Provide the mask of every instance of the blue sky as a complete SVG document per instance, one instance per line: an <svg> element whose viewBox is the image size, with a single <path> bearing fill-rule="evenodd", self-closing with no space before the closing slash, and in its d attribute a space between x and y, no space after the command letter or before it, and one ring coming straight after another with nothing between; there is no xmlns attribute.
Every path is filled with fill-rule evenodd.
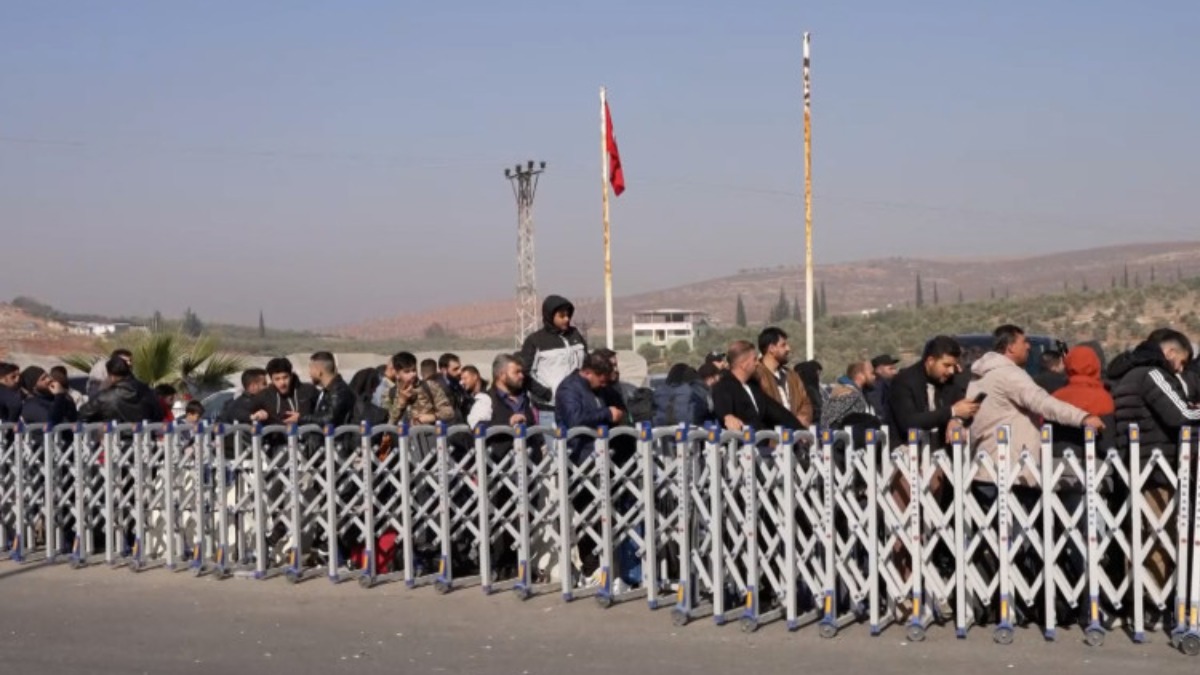
<svg viewBox="0 0 1200 675"><path fill-rule="evenodd" d="M739 268L799 262L803 256L800 33L813 32L815 229L818 262L900 255L962 256L1073 249L1095 244L1196 238L1197 125L1200 6L1193 2L748 2L419 2L9 2L0 7L0 221L8 254L0 270L0 297L29 294L71 310L178 315L189 305L203 317L254 323L260 306L275 326L325 326L447 304L508 297L515 283L515 205L502 168L530 158L549 162L535 204L539 291L592 297L602 294L597 87L607 85L629 190L613 204L615 290L620 295L735 272Z"/></svg>

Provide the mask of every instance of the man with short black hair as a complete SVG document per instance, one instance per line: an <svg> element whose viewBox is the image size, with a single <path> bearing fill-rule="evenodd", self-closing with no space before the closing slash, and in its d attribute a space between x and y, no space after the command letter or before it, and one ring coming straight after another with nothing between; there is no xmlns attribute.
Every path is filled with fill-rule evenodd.
<svg viewBox="0 0 1200 675"><path fill-rule="evenodd" d="M727 351L730 366L713 388L713 413L717 421L724 428L736 431L749 427L756 429L767 429L777 426L793 429L803 429L803 423L789 410L763 391L756 376L758 364L754 345L747 341L740 340L732 343Z"/></svg>
<svg viewBox="0 0 1200 675"><path fill-rule="evenodd" d="M419 366L420 380L437 384L437 379L438 372L437 363L434 359L426 358L421 361Z"/></svg>
<svg viewBox="0 0 1200 675"><path fill-rule="evenodd" d="M776 327L767 327L758 336L758 347L761 357L756 369L755 376L762 392L788 410L805 428L819 420L814 420L814 408L803 382L798 374L787 366L790 355L790 347L787 333Z"/></svg>
<svg viewBox="0 0 1200 675"><path fill-rule="evenodd" d="M449 424L455 418L455 410L444 390L439 385L417 378L417 361L414 355L408 352L400 352L392 356L385 371L385 378L394 383L385 398L385 407L389 412L389 422L396 425L406 421L411 424L428 425L441 421Z"/></svg>
<svg viewBox="0 0 1200 675"><path fill-rule="evenodd" d="M578 427L594 428L615 426L624 414L624 410L605 401L604 390L610 385L613 371L612 362L607 354L600 352L590 352L584 359L581 367L562 380L554 394L555 406L555 420L557 424L568 429ZM581 562L579 572L588 585L594 585L600 582L599 558L597 554L598 542L589 536L583 536L576 542ZM575 465L581 465L594 452L595 440L587 436L577 436L568 441L569 459ZM576 513L583 513L595 499L588 490L581 490L571 500Z"/></svg>
<svg viewBox="0 0 1200 675"><path fill-rule="evenodd" d="M443 353L437 361L438 373L435 379L447 394L448 398L458 414L455 421L460 422L465 420L470 407L471 399L466 394L465 389L461 381L461 376L463 368L460 358L454 353Z"/></svg>
<svg viewBox="0 0 1200 675"><path fill-rule="evenodd" d="M268 420L269 414L262 400L262 393L268 389L268 381L267 370L258 368L252 368L244 370L241 376L242 393L226 405L219 415L219 421L229 424L250 424L256 422L264 423Z"/></svg>
<svg viewBox="0 0 1200 675"><path fill-rule="evenodd" d="M488 384L476 367L472 365L461 366L460 383L462 387L465 408L463 417L465 420L476 403L480 402L487 397Z"/></svg>
<svg viewBox="0 0 1200 675"><path fill-rule="evenodd" d="M958 371L962 350L961 345L952 337L940 335L930 340L925 347L920 361L898 372L891 382L888 398L892 447L907 443L907 431L916 430L936 433L935 445L941 445L947 438L951 422L969 420L978 412L979 404L965 400L965 388L954 385L954 378Z"/></svg>
<svg viewBox="0 0 1200 675"><path fill-rule="evenodd" d="M880 354L871 359L870 364L874 374L875 383L866 393L867 399L875 414L884 425L890 424L889 417L888 394L891 382L897 374L899 360L889 354Z"/></svg>
<svg viewBox="0 0 1200 675"><path fill-rule="evenodd" d="M309 371L312 384L319 389L319 393L311 414L305 415L295 412L284 415L284 422L289 424L296 423L304 425L339 426L351 424L355 398L352 391L339 373L334 355L327 351L318 351L310 357Z"/></svg>
<svg viewBox="0 0 1200 675"><path fill-rule="evenodd" d="M624 415L624 410L612 401L606 401L604 390L612 382L613 366L609 356L604 353L592 352L586 356L581 367L566 377L559 386L553 397L556 403L555 418L558 424L568 429L578 427L597 428L601 426L611 427L619 423ZM583 436L572 439L567 443L572 449L572 459L577 462L592 452L594 440Z"/></svg>
<svg viewBox="0 0 1200 675"><path fill-rule="evenodd" d="M108 360L100 359L93 366L89 373L88 380L86 387L86 394L89 399L93 398L109 381L109 376L106 366ZM120 358L126 361L132 369L133 363L133 357L132 352L128 349L122 348L118 348L111 353L109 359Z"/></svg>
<svg viewBox="0 0 1200 675"><path fill-rule="evenodd" d="M117 355L106 362L107 381L105 386L79 410L79 420L86 423L111 421L121 423L158 422L162 420L162 412L152 392L144 384L139 382L133 377L130 362Z"/></svg>
<svg viewBox="0 0 1200 675"><path fill-rule="evenodd" d="M69 375L66 367L62 365L55 365L50 370L50 376L59 383L70 398L77 409L85 402L86 398L83 394L71 388Z"/></svg>
<svg viewBox="0 0 1200 675"><path fill-rule="evenodd" d="M262 423L272 425L285 423L285 418L294 419L312 412L317 391L309 384L300 382L289 359L281 356L269 360L266 367L267 376L271 384L261 393L263 408L267 413L267 417Z"/></svg>
<svg viewBox="0 0 1200 675"><path fill-rule="evenodd" d="M845 426L853 426L857 428L879 428L879 421L866 395L875 385L875 373L870 362L856 361L848 366L846 374L839 378L831 389L830 394L822 409L821 427L829 429L839 429Z"/></svg>
<svg viewBox="0 0 1200 675"><path fill-rule="evenodd" d="M17 423L20 419L23 403L19 387L20 375L20 368L14 364L0 361L0 423Z"/></svg>
<svg viewBox="0 0 1200 675"><path fill-rule="evenodd" d="M997 431L1002 426L1008 426L1013 463L1023 450L1033 451L1027 468L1040 467L1041 427L1042 422L1101 429L1105 426L1100 418L1054 397L1036 384L1026 370L1030 346L1023 329L1008 323L995 329L993 350L980 358L971 365L971 382L967 390L967 399L982 400L971 424L971 442L976 452L986 452L995 457L997 450Z"/></svg>
<svg viewBox="0 0 1200 675"><path fill-rule="evenodd" d="M1182 427L1200 424L1200 409L1188 402L1189 396L1183 374L1192 357L1191 343L1185 335L1173 329L1157 329L1132 351L1118 356L1109 367L1108 376L1116 382L1112 389L1117 427L1117 444L1129 461L1130 449L1129 428L1136 424L1139 430L1140 463L1144 471L1149 471L1141 490L1142 499L1154 514L1160 517L1176 496L1177 488L1173 481L1151 463L1155 454L1161 454L1172 469L1178 466L1178 441ZM1160 586L1169 582L1170 557L1155 541L1146 557L1145 567ZM1169 524L1168 540L1173 541L1175 523L1173 517Z"/></svg>

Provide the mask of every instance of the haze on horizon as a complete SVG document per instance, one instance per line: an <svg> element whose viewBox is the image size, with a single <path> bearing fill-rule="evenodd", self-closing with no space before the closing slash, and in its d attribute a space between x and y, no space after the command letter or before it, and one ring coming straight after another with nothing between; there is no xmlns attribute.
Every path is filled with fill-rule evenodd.
<svg viewBox="0 0 1200 675"><path fill-rule="evenodd" d="M1193 239L1198 231L1193 203L1200 146L1194 66L1200 62L1200 7L1191 1L962 4L949 1L836 3L615 0L589 13L559 2L141 2L115 3L6 2L0 14L0 212L6 255L0 270L0 300L23 294L75 312L179 316L188 305L204 319L254 324L261 307L272 327L322 327L477 300L511 297L515 279L515 206L503 168L530 158L549 162L535 204L538 291L590 297L602 294L597 86L607 85L629 189L612 204L615 293L623 295L756 268L803 261L800 34L812 30L816 257L822 263L891 256L1013 255L1130 242Z"/></svg>

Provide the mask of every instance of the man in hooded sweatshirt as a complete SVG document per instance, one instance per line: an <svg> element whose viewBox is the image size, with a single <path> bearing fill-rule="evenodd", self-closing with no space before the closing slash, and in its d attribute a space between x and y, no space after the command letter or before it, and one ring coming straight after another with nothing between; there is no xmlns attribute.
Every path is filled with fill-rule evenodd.
<svg viewBox="0 0 1200 675"><path fill-rule="evenodd" d="M1054 398L1101 418L1105 423L1105 431L1097 438L1098 446L1102 450L1112 447L1115 442L1114 400L1101 379L1101 361L1093 347L1080 345L1069 350L1063 361L1067 378L1067 384L1053 393ZM1068 447L1077 449L1082 448L1085 440L1082 429L1055 424L1053 437L1056 454Z"/></svg>
<svg viewBox="0 0 1200 675"><path fill-rule="evenodd" d="M556 294L545 297L542 308L544 327L526 337L520 355L527 374L526 384L538 414L538 425L555 426L555 392L566 377L581 367L587 352L587 345L583 336L572 323L575 307L569 300Z"/></svg>
<svg viewBox="0 0 1200 675"><path fill-rule="evenodd" d="M1030 349L1030 345L1022 329L1013 325L1003 325L993 332L993 350L985 354L971 365L971 382L967 389L967 400L984 396L978 412L970 425L971 439L976 451L983 451L995 458L997 450L997 432L1000 426L1010 426L1010 465L1015 468L1022 449L1031 451L1032 469L1040 465L1041 432L1040 427L1042 421L1078 428L1085 426L1103 430L1104 425L1100 417L1053 397L1035 382L1025 369Z"/></svg>

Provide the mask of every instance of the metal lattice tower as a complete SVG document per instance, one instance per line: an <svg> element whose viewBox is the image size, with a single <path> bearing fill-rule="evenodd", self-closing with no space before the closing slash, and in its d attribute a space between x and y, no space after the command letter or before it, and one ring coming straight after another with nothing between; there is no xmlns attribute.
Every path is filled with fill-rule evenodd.
<svg viewBox="0 0 1200 675"><path fill-rule="evenodd" d="M536 163L530 159L525 166L519 164L513 169L505 169L504 175L511 183L517 204L518 216L518 245L517 249L518 277L516 289L517 299L517 327L516 344L519 348L527 335L537 330L540 326L535 275L534 234L532 208L540 175L545 171L546 161Z"/></svg>

